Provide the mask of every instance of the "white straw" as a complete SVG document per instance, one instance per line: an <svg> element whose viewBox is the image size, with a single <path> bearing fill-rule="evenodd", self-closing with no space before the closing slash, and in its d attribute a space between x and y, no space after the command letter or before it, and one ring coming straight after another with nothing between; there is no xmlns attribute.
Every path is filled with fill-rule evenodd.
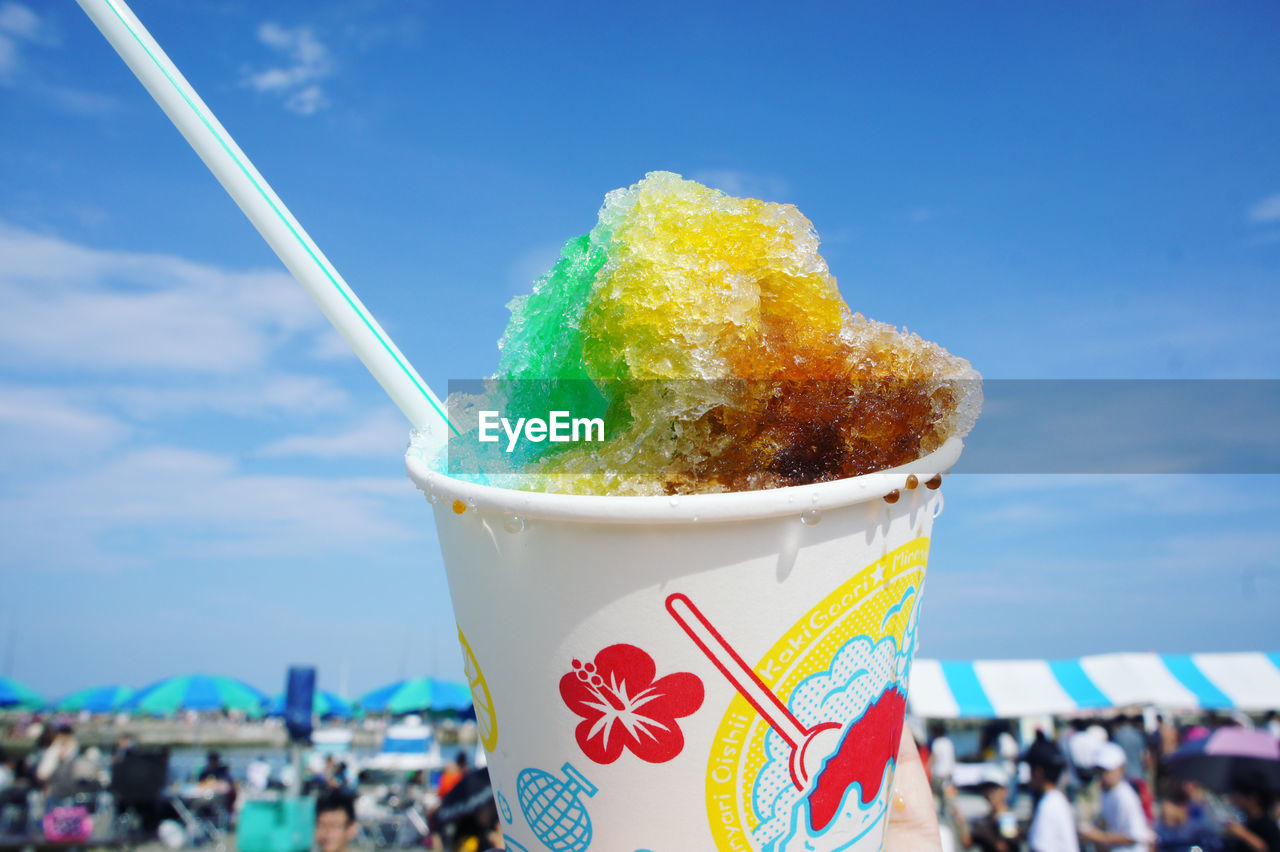
<svg viewBox="0 0 1280 852"><path fill-rule="evenodd" d="M122 0L77 0L81 6L296 279L301 284L415 428L429 431L436 440L444 440L451 428L444 407L343 280L189 84Z"/></svg>

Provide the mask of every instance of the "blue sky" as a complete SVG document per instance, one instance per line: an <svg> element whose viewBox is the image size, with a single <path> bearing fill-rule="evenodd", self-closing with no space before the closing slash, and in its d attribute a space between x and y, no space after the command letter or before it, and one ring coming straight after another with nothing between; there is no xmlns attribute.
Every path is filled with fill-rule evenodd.
<svg viewBox="0 0 1280 852"><path fill-rule="evenodd" d="M549 265L562 241L589 229L605 192L665 168L739 194L795 203L815 223L829 264L852 308L939 341L991 378L1280 378L1280 66L1273 57L1280 7L1270 3L994 4L495 4L362 2L135 2L134 10L432 387L492 371L508 302ZM52 695L104 681L137 684L192 669L235 674L274 691L290 662L318 663L322 685L358 693L404 674L460 675L445 584L426 505L403 475L404 422L77 6L0 0L0 332L0 670ZM1280 479L1273 475L952 476L935 539L920 653L938 658L1060 656L1122 650L1201 651L1279 649Z"/></svg>

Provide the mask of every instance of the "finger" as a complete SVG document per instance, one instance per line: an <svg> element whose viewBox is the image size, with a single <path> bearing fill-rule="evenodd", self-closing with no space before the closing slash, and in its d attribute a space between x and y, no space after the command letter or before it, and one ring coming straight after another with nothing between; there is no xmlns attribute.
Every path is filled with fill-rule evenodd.
<svg viewBox="0 0 1280 852"><path fill-rule="evenodd" d="M941 841L931 789L915 743L908 728L904 725L896 764L893 793L889 813L889 824L884 846L885 852L941 852Z"/></svg>

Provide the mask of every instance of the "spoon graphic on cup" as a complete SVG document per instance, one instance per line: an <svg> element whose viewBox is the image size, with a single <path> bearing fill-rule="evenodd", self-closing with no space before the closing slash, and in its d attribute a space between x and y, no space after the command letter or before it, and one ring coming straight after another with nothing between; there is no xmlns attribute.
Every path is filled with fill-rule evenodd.
<svg viewBox="0 0 1280 852"><path fill-rule="evenodd" d="M841 725L831 721L807 729L765 684L686 595L676 592L666 598L666 608L683 630L744 698L784 740L792 750L789 765L792 782L802 791L821 770L824 762L841 747Z"/></svg>

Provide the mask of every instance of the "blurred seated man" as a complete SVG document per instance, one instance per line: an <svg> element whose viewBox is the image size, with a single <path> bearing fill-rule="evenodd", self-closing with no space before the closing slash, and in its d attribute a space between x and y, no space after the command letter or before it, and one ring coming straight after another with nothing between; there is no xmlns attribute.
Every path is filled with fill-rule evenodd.
<svg viewBox="0 0 1280 852"><path fill-rule="evenodd" d="M352 798L341 790L333 789L323 792L319 797L316 805L315 844L318 852L348 852L348 846L355 838L358 830Z"/></svg>
<svg viewBox="0 0 1280 852"><path fill-rule="evenodd" d="M1017 852L1021 846L1020 831L1016 815L1010 808L1008 802L1008 777L1000 773L991 773L977 789L988 804L988 813L974 821L969 828L971 842L983 852Z"/></svg>
<svg viewBox="0 0 1280 852"><path fill-rule="evenodd" d="M459 752L454 761L447 765L444 769L437 784L437 795L442 798L459 783L468 771L468 762L465 752Z"/></svg>
<svg viewBox="0 0 1280 852"><path fill-rule="evenodd" d="M1205 809L1194 801L1187 785L1176 781L1169 781L1158 803L1155 829L1156 841L1156 852L1188 852L1194 847L1210 852L1221 849L1222 843L1213 823L1208 817Z"/></svg>
<svg viewBox="0 0 1280 852"><path fill-rule="evenodd" d="M57 728L48 746L41 755L35 770L35 777L45 795L46 808L56 807L72 797L76 791L74 768L79 752L79 745L70 726L63 725Z"/></svg>
<svg viewBox="0 0 1280 852"><path fill-rule="evenodd" d="M224 830L229 827L231 814L234 810L236 791L229 766L222 762L220 755L217 751L211 750L206 754L206 763L197 775L197 788L210 799L210 804L197 807L197 813Z"/></svg>

